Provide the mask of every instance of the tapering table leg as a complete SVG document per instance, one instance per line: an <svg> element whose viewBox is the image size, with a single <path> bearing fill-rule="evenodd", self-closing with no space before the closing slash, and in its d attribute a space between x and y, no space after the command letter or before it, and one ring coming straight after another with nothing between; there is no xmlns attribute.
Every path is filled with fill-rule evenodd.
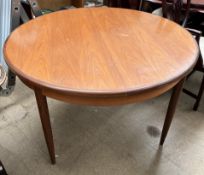
<svg viewBox="0 0 204 175"><path fill-rule="evenodd" d="M46 142L50 156L52 164L54 164L56 163L55 154L54 144L52 131L51 126L50 120L48 107L47 102L46 96L43 95L40 90L35 90L35 94L37 103L40 116L43 129Z"/></svg>
<svg viewBox="0 0 204 175"><path fill-rule="evenodd" d="M160 141L160 145L162 146L165 140L169 129L175 112L176 107L180 94L181 90L182 91L184 80L185 82L185 78L183 79L174 87L171 97L168 107L166 116L165 121L163 127L162 133Z"/></svg>

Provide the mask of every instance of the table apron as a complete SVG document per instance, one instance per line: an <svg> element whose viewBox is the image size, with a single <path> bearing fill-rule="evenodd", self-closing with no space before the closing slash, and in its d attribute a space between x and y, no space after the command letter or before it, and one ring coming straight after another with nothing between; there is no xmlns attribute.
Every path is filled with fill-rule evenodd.
<svg viewBox="0 0 204 175"><path fill-rule="evenodd" d="M134 94L126 94L118 96L111 96L111 95L103 97L85 96L76 95L72 95L61 92L51 90L47 89L42 89L42 94L48 97L55 99L73 104L89 105L98 106L106 106L121 105L133 103L138 102L140 102L153 98L162 94L175 86L180 80L177 80L177 81L170 83L166 85L149 90L148 90Z"/></svg>

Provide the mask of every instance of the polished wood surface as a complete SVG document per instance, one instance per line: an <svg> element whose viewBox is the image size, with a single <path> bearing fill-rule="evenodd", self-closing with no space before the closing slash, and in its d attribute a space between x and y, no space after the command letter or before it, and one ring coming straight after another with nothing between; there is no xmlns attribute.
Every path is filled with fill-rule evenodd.
<svg viewBox="0 0 204 175"><path fill-rule="evenodd" d="M22 26L13 32L6 42L4 49L6 60L9 65L16 74L40 86L68 93L80 94L100 96L106 94L120 94L135 93L143 90L150 89L172 82L176 79L183 76L189 69L193 67L197 59L198 49L196 43L190 34L178 25L165 19L145 13L135 11L118 9L100 8L66 11L62 11L41 17Z"/></svg>

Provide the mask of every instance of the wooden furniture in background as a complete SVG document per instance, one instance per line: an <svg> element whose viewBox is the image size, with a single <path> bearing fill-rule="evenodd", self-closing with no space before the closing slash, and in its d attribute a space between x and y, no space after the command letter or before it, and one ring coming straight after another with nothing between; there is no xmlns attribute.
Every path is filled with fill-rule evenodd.
<svg viewBox="0 0 204 175"><path fill-rule="evenodd" d="M167 18L174 21L175 22L182 25L182 26L186 26L189 15L190 9L191 0L186 0L186 3L184 7L184 0L178 0L174 1L170 4L167 4L168 0L162 0L162 11L163 17Z"/></svg>
<svg viewBox="0 0 204 175"><path fill-rule="evenodd" d="M204 0L191 0L191 8L204 9ZM146 1L158 4L162 4L162 0L140 0L142 1ZM174 0L167 0L165 1L171 2ZM184 3L188 2L186 1L188 0L184 0Z"/></svg>
<svg viewBox="0 0 204 175"><path fill-rule="evenodd" d="M20 11L21 21L23 23L25 23L34 18L42 15L42 13L37 0L27 0L25 1L21 1L21 6L19 7L21 7ZM15 1L17 0L13 0Z"/></svg>
<svg viewBox="0 0 204 175"><path fill-rule="evenodd" d="M140 4L140 0L104 0L104 4L110 7L120 7L127 8L138 9Z"/></svg>
<svg viewBox="0 0 204 175"><path fill-rule="evenodd" d="M69 5L73 5L77 7L83 7L84 3L84 0L38 0L39 5L41 9L46 9L57 10L61 7Z"/></svg>
<svg viewBox="0 0 204 175"><path fill-rule="evenodd" d="M173 88L173 93L169 104L160 142L160 145L163 145L173 117L180 92L186 75L190 73L197 61L198 51L198 47L191 34L178 25L160 17L137 11L113 8L81 8L81 9L62 11L43 16L22 26L11 34L4 46L4 53L6 61L11 68L27 86L34 90L37 101L45 137L52 163L56 163L54 145L46 97L49 97L70 103L90 105L118 105L139 102L155 97Z"/></svg>
<svg viewBox="0 0 204 175"><path fill-rule="evenodd" d="M195 111L197 111L202 97L203 96L204 88L204 58L203 60L204 56L204 37L200 35L202 34L195 30L190 31L193 32L194 36L195 36L197 41L200 48L200 52L198 60L196 66L195 66L193 71L189 76L190 78L190 75L196 71L198 71L202 73L203 73L203 77L201 81L200 86L198 89L198 93L197 91L196 93L189 90L185 88L184 90L183 88L183 92L189 95L195 99L196 100L194 104L193 109Z"/></svg>
<svg viewBox="0 0 204 175"><path fill-rule="evenodd" d="M167 0L162 0L162 12L163 16L169 19L174 21L179 24L182 24L182 26L186 27L188 18L190 11L190 5L192 0L186 0L185 3L186 3L184 8L184 0L179 0L175 1L171 4L167 4ZM200 47L200 51L197 63L193 71L200 71L200 72L204 73L204 63L203 59L204 53L204 48L203 50L204 44L200 41L204 42L204 37L200 37L202 33L193 29L188 29L190 28L186 29L189 30L195 38L197 42ZM192 97L196 99L193 109L194 110L196 111L198 108L203 94L204 88L204 74L203 74L203 78L200 85L198 89L199 89L197 93L194 93L186 89L183 89L183 93L184 92Z"/></svg>

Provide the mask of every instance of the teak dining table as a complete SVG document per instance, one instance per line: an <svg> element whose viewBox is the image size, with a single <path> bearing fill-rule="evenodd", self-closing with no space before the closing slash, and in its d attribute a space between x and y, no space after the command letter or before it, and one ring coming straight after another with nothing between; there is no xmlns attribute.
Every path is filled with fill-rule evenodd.
<svg viewBox="0 0 204 175"><path fill-rule="evenodd" d="M197 60L198 54L198 46L190 33L175 23L163 18L146 13L133 10L110 8L86 8L80 9L60 11L39 17L17 28L8 38L4 46L4 53L6 61L13 72L29 87L34 90L37 102L45 138L52 163L56 163L53 137L46 97L52 98L74 104L107 106L118 105L140 102L156 97L171 89L173 89L164 124L161 136L160 145L163 145L165 139L173 118L176 106L183 83L187 74L191 72Z"/></svg>

